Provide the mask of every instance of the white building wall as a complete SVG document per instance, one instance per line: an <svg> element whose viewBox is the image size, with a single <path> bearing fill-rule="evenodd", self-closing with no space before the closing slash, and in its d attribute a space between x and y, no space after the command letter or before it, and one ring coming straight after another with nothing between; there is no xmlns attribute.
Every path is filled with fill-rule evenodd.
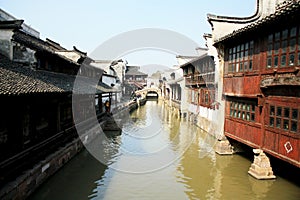
<svg viewBox="0 0 300 200"><path fill-rule="evenodd" d="M207 36L206 38L205 36L206 42L206 44L208 48L208 55L213 56L215 64L215 81L217 85L217 87L215 105L217 105L218 109L214 110L216 111L212 113L212 122L215 127L214 131L215 131L214 135L218 137L223 137L224 135L224 128L225 108L225 102L222 98L223 86L223 64L219 59L217 50L213 45L213 38L209 36Z"/></svg>
<svg viewBox="0 0 300 200"><path fill-rule="evenodd" d="M275 12L276 8L277 5L285 1L286 0L257 0L257 9L252 16L248 17L233 17L231 18L226 16L208 15L208 19L212 26L212 30L213 40L216 41L225 36L231 33L236 30L240 29L248 25L269 15ZM241 7L244 4L240 4Z"/></svg>
<svg viewBox="0 0 300 200"><path fill-rule="evenodd" d="M215 97L215 102L213 102L215 109L193 104L188 102L191 93L189 88L184 86L182 94L182 112L186 111L190 120L194 122L202 129L217 138L223 137L224 133L223 129L224 125L225 102L222 100L223 76L223 69L220 64L216 48L213 45L213 40L211 35L207 34L203 36L205 37L206 43L207 48L204 53L208 56L211 56L214 61L215 65L215 82L216 86ZM195 95L198 93L196 91ZM184 81L182 84L184 85ZM203 50L204 48L200 49Z"/></svg>
<svg viewBox="0 0 300 200"><path fill-rule="evenodd" d="M187 113L188 109L188 89L189 88L185 87L185 81L183 78L183 80L179 82L181 89L181 113Z"/></svg>
<svg viewBox="0 0 300 200"><path fill-rule="evenodd" d="M11 60L12 60L13 56L13 45L11 44L11 40L13 33L13 31L11 30L0 30L0 53L1 53L6 56Z"/></svg>
<svg viewBox="0 0 300 200"><path fill-rule="evenodd" d="M111 84L116 85L116 79L115 78L110 76L106 76L104 73L102 77L102 82L109 86L113 85Z"/></svg>
<svg viewBox="0 0 300 200"><path fill-rule="evenodd" d="M78 53L73 51L57 51L54 53L56 53L65 57L75 62L77 62L81 57L82 56Z"/></svg>

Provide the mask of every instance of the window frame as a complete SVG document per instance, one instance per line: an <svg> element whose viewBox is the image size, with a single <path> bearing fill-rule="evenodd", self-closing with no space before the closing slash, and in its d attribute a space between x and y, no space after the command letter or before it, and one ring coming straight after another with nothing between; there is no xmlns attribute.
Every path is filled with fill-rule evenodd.
<svg viewBox="0 0 300 200"><path fill-rule="evenodd" d="M266 70L270 69L283 68L292 67L296 66L300 64L300 54L299 50L300 36L300 27L298 26L294 26L281 30L274 33L270 33L267 37L266 56ZM293 45L293 49L291 45L291 43ZM293 60L291 63L291 59Z"/></svg>
<svg viewBox="0 0 300 200"><path fill-rule="evenodd" d="M266 123L268 127L279 130L295 134L299 133L300 129L298 119L299 121L299 112L300 110L296 107L291 106L281 105L270 104L268 107L268 115L267 119L268 119L267 123ZM296 118L293 118L293 113L297 114ZM293 129L293 125L296 125L296 129L294 131ZM277 123L280 122L280 124Z"/></svg>
<svg viewBox="0 0 300 200"><path fill-rule="evenodd" d="M246 101L240 100L230 100L229 103L229 108L230 106L229 112L229 116L232 118L255 123L256 121L256 114L255 109L256 111L256 106L255 102Z"/></svg>
<svg viewBox="0 0 300 200"><path fill-rule="evenodd" d="M226 66L225 73L226 74L249 72L253 72L253 63L254 47L255 43L254 40L250 40L250 41L242 43L243 44L236 45L228 49L228 62Z"/></svg>

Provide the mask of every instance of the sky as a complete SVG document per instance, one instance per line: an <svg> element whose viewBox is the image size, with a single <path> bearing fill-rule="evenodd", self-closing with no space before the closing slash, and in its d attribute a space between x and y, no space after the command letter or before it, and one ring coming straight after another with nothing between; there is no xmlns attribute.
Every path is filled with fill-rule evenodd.
<svg viewBox="0 0 300 200"><path fill-rule="evenodd" d="M253 15L256 10L256 0L168 0L69 0L0 0L0 8L4 10L17 18L25 20L25 23L40 32L42 39L49 38L59 43L67 49L72 49L74 45L79 49L91 55L99 46L112 38L130 31L141 29L149 28L169 30L182 35L195 42L201 47L205 47L205 42L203 38L203 33L211 33L211 28L207 20L207 13L219 15L243 17ZM127 60L129 64L136 65L155 65L172 66L176 64L176 55L155 49L134 51L121 56ZM132 42L132 40L124 42ZM112 47L117 49L117 46Z"/></svg>

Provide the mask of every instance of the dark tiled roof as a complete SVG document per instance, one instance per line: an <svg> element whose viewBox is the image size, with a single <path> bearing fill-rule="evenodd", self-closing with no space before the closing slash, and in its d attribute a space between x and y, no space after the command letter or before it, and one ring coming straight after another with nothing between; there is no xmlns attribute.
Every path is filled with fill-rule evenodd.
<svg viewBox="0 0 300 200"><path fill-rule="evenodd" d="M27 47L40 52L46 52L54 55L68 61L69 62L78 65L78 63L73 61L72 60L60 55L56 53L55 52L56 48L55 48L50 44L36 37L30 35L19 30L20 31L15 31L14 35L13 36L13 40Z"/></svg>
<svg viewBox="0 0 300 200"><path fill-rule="evenodd" d="M143 84L140 83L136 81L135 80L132 84L139 88L143 88L144 87Z"/></svg>
<svg viewBox="0 0 300 200"><path fill-rule="evenodd" d="M108 86L103 83L98 84L93 80L89 78L85 77L80 77L76 79L76 85L75 89L73 89L75 78L75 76L60 73L56 73L47 71L40 70L36 70L14 63L4 56L0 54L0 95L19 95L23 94L46 93L62 93L66 92L69 93L73 92L83 94L91 94L98 93L115 92L112 88Z"/></svg>
<svg viewBox="0 0 300 200"><path fill-rule="evenodd" d="M206 53L193 59L179 66L181 68L185 67L189 65L193 65L195 62L199 61L208 57L208 54Z"/></svg>
<svg viewBox="0 0 300 200"><path fill-rule="evenodd" d="M236 37L246 32L250 32L266 26L264 25L270 24L271 26L274 25L278 24L278 20L282 20L289 19L289 16L291 16L295 15L295 20L299 19L300 11L300 0L291 0L293 1L288 1L284 2L284 7L280 7L276 12L262 19L252 23L243 28L237 30L219 39L220 40L215 41L215 45L217 43L224 42L231 39L231 38Z"/></svg>
<svg viewBox="0 0 300 200"><path fill-rule="evenodd" d="M50 45L46 42L36 37L30 35L24 32L20 31L15 31L14 35L13 36L13 40L22 44L30 48L33 48L34 50L45 51L51 53L55 53L54 49L50 47Z"/></svg>
<svg viewBox="0 0 300 200"><path fill-rule="evenodd" d="M130 69L124 74L127 75L139 75L148 76L148 74L141 72L135 69Z"/></svg>
<svg viewBox="0 0 300 200"><path fill-rule="evenodd" d="M63 47L58 43L48 38L46 38L46 43L52 47L53 48L57 50L67 50Z"/></svg>
<svg viewBox="0 0 300 200"><path fill-rule="evenodd" d="M12 62L3 56L1 55L0 68L0 95L15 95L33 93L40 93L57 92L62 93L60 92L72 91L72 86L68 88L67 82L71 82L70 77L66 75L61 74L58 76L54 73L45 72L41 71L35 71L27 67L22 66Z"/></svg>
<svg viewBox="0 0 300 200"><path fill-rule="evenodd" d="M6 21L0 21L0 29L20 29L24 21L25 20L10 20Z"/></svg>

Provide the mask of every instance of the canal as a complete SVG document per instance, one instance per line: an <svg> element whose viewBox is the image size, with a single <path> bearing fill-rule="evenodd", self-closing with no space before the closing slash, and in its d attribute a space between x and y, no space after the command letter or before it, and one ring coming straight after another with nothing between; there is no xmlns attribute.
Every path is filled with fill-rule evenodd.
<svg viewBox="0 0 300 200"><path fill-rule="evenodd" d="M299 186L279 176L274 180L257 180L247 174L251 161L243 156L238 154L227 156L219 156L213 150L215 139L183 119L180 119L170 111L159 101L148 101L145 105L132 112L123 123L122 135L108 138L105 150L101 151L107 157L104 164L95 159L87 150L82 151L79 155L74 158L52 177L41 186L29 199L34 200L58 200L111 199L210 199L300 199L300 190Z"/></svg>

